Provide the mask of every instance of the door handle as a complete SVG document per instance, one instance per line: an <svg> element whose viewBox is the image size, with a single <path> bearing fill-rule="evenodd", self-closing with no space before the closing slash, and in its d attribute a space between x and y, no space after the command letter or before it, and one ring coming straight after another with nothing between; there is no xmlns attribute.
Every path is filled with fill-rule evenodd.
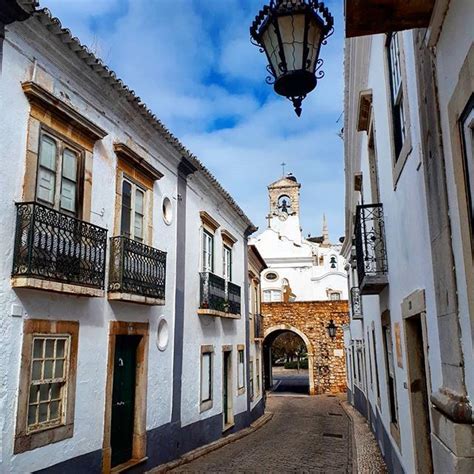
<svg viewBox="0 0 474 474"><path fill-rule="evenodd" d="M125 404L125 402L118 402L117 401L116 406L124 406Z"/></svg>

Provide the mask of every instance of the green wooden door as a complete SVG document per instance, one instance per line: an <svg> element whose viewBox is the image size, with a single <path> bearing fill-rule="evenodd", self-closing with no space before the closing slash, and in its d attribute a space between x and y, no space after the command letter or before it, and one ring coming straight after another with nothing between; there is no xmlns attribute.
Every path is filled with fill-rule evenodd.
<svg viewBox="0 0 474 474"><path fill-rule="evenodd" d="M136 352L138 344L140 340L140 336L116 336L114 363L114 372L112 406L111 435L111 450L112 448L111 461L112 467L122 464L132 458L134 417L135 405L136 360Z"/></svg>
<svg viewBox="0 0 474 474"><path fill-rule="evenodd" d="M224 425L226 425L229 423L228 408L228 400L229 392L228 394L229 388L228 384L229 368L229 360L230 352L224 352L223 355L224 360L223 361L223 403Z"/></svg>

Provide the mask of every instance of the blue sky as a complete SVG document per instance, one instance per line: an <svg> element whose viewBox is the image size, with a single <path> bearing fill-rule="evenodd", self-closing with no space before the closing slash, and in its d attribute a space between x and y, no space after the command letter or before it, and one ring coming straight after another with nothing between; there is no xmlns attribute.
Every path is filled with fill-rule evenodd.
<svg viewBox="0 0 474 474"><path fill-rule="evenodd" d="M335 18L335 33L321 51L326 75L304 102L302 116L298 120L290 102L274 93L272 87L266 84L265 57L249 41L249 25L266 0L40 0L41 7L48 7L72 33L104 60L147 104L177 137L206 165L233 196L256 225L264 229L268 210L267 185L280 177L282 172L280 163L287 163L286 170L293 173L302 184L301 197L302 226L305 234L320 235L323 212L327 216L332 240L336 241L343 233L343 143L337 134L342 127L343 95L343 35L342 0L325 1Z"/></svg>

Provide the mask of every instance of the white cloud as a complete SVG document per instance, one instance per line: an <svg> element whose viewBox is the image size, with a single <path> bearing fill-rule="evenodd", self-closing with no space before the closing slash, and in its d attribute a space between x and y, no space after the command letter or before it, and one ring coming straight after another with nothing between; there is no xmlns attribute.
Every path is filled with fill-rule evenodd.
<svg viewBox="0 0 474 474"><path fill-rule="evenodd" d="M326 75L304 102L302 118L296 118L291 102L274 94L271 86L265 84L265 58L249 40L249 25L266 0L42 0L42 6L47 6L85 43L92 43L118 75L125 81L210 169L256 223L265 227L265 216L268 210L266 186L281 175L281 161L287 162L287 171L292 171L302 184L302 204L303 226L307 232L320 233L322 214L326 212L334 240L343 232L343 173L342 142L337 134L343 123L335 123L342 111L343 74L342 63L342 0L330 1L328 5L338 21L336 33L321 50Z"/></svg>

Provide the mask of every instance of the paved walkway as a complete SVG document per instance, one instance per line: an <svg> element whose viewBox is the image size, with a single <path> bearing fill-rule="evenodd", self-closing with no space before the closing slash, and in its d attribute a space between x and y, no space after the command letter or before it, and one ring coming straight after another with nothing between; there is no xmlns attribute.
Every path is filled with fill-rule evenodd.
<svg viewBox="0 0 474 474"><path fill-rule="evenodd" d="M337 397L322 395L310 397L269 396L267 400L267 410L274 413L272 420L253 433L176 469L170 472L193 473L327 473L352 473L352 458L351 427L349 419L340 405Z"/></svg>

